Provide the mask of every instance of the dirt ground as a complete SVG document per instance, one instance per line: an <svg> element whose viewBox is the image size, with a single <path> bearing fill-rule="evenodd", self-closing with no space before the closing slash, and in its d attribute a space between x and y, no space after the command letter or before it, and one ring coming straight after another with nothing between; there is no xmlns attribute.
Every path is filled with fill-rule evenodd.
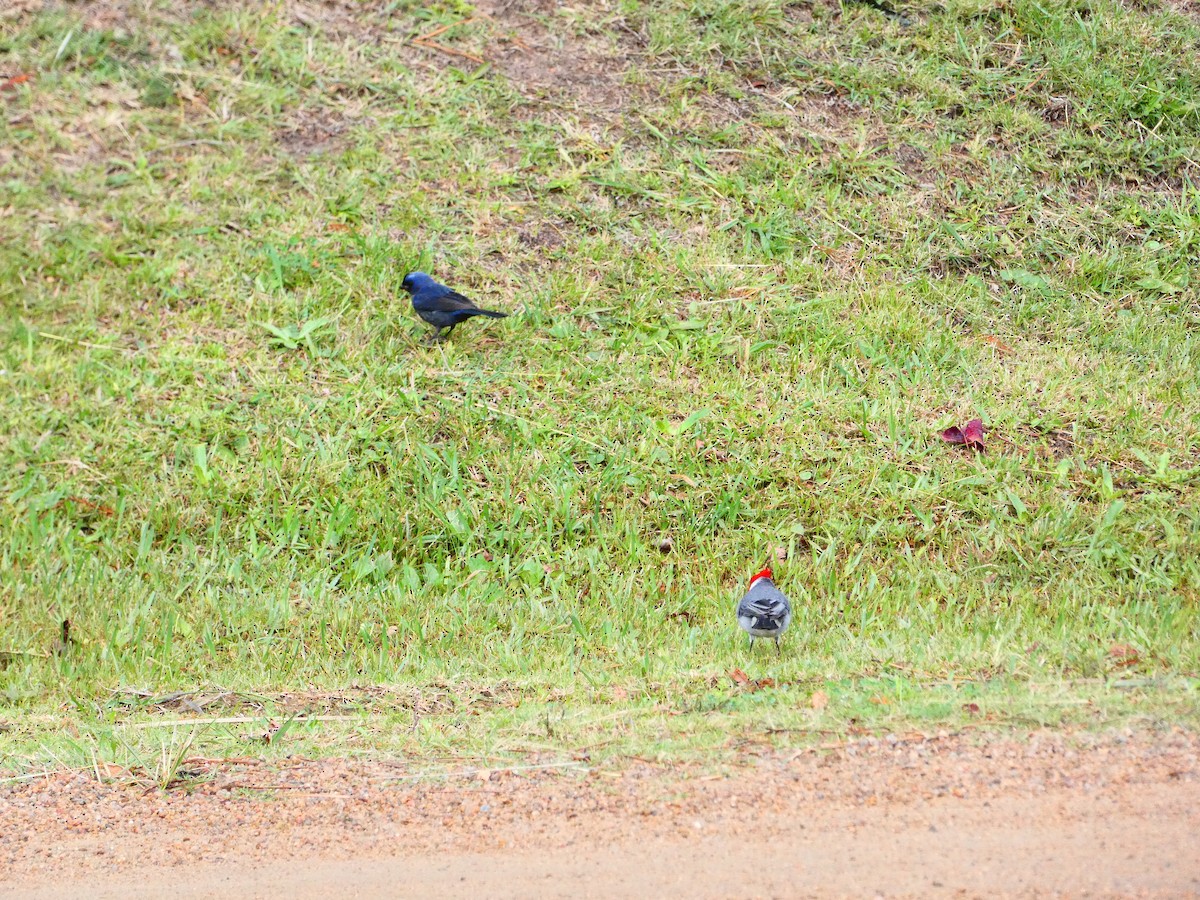
<svg viewBox="0 0 1200 900"><path fill-rule="evenodd" d="M547 760L519 770L450 769L447 777L414 777L416 766L400 761L187 762L190 787L165 792L128 779L100 784L94 770L0 784L0 897L193 897L462 896L519 897L616 896L779 897L818 896L1200 896L1200 735L1168 730L1104 735L922 736L871 738L784 753L747 747L739 765L723 769L632 760L618 766Z"/></svg>

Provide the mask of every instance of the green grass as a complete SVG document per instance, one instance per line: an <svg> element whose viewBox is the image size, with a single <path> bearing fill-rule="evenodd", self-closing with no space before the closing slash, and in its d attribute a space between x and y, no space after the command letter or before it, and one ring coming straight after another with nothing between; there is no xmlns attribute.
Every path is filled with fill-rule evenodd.
<svg viewBox="0 0 1200 900"><path fill-rule="evenodd" d="M396 3L389 13L265 4L213 8L156 2L0 18L0 74L34 76L0 92L0 769L120 757L168 779L186 750L277 753L237 723L158 743L128 724L179 712L125 701L127 689L256 697L203 707L203 715L269 716L307 708L294 697L353 696L354 724L295 722L286 743L297 752L481 753L602 744L622 753L705 751L767 728L777 741L864 728L958 727L973 701L992 725L1197 722L1200 660L1200 303L1192 265L1200 245L1199 22L1165 4L976 2L905 8L903 21L854 4L627 2L468 20L434 39L488 63L412 45L410 39L472 16L469 5ZM398 282L419 266L511 318L462 326L448 343L428 347ZM783 656L747 653L731 604L766 559L797 606ZM939 430L978 415L989 425L986 455L943 445ZM757 692L732 684L733 668L779 684ZM421 715L413 690L452 698ZM54 653L64 618L74 641Z"/></svg>

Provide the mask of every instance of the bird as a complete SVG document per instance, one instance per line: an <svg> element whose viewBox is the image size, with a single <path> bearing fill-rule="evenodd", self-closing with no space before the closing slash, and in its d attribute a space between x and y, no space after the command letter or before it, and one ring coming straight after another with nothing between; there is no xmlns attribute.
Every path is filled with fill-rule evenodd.
<svg viewBox="0 0 1200 900"><path fill-rule="evenodd" d="M768 566L756 573L751 579L747 592L738 602L736 613L739 626L749 634L749 644L751 651L755 637L774 638L778 655L780 651L780 637L790 624L792 617L791 601L774 585L772 571Z"/></svg>
<svg viewBox="0 0 1200 900"><path fill-rule="evenodd" d="M508 313L482 309L478 307L468 298L435 280L424 272L414 271L405 275L401 285L411 296L413 308L420 317L436 328L430 341L442 339L442 329L447 329L446 337L460 321L476 316L499 318L507 317Z"/></svg>

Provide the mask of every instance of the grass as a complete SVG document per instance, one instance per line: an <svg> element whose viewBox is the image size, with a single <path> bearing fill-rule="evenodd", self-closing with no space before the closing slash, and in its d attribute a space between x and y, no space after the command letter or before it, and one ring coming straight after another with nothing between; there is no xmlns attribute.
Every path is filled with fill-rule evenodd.
<svg viewBox="0 0 1200 900"><path fill-rule="evenodd" d="M19 771L116 759L169 784L190 752L476 754L604 746L611 753L701 754L746 739L788 743L861 729L1196 723L1200 660L1200 311L1192 264L1200 244L1200 79L1192 57L1200 23L1166 2L953 2L888 17L865 5L643 1L477 17L466 3L339 8L278 3L193 7L156 1L10 14L0 22L0 567L0 767ZM429 347L398 285L420 267L511 318L457 329L452 340ZM747 653L731 605L765 560L797 607L783 655ZM223 698L184 716L271 717L346 706L353 723L290 721L285 741L269 745L252 723L173 731L132 726L181 714L153 699L183 691ZM990 429L982 456L942 444L937 432L978 414ZM410 43L446 24L435 49ZM735 685L732 669L775 685Z"/></svg>

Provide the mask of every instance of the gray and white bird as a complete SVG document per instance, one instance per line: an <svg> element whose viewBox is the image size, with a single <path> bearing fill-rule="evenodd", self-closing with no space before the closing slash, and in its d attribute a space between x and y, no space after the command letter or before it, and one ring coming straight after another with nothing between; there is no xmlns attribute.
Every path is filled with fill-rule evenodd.
<svg viewBox="0 0 1200 900"><path fill-rule="evenodd" d="M768 566L755 574L751 579L748 590L738 603L736 612L739 626L748 633L751 650L755 637L774 638L778 654L780 650L779 638L790 624L792 617L791 601L774 585L772 571Z"/></svg>

